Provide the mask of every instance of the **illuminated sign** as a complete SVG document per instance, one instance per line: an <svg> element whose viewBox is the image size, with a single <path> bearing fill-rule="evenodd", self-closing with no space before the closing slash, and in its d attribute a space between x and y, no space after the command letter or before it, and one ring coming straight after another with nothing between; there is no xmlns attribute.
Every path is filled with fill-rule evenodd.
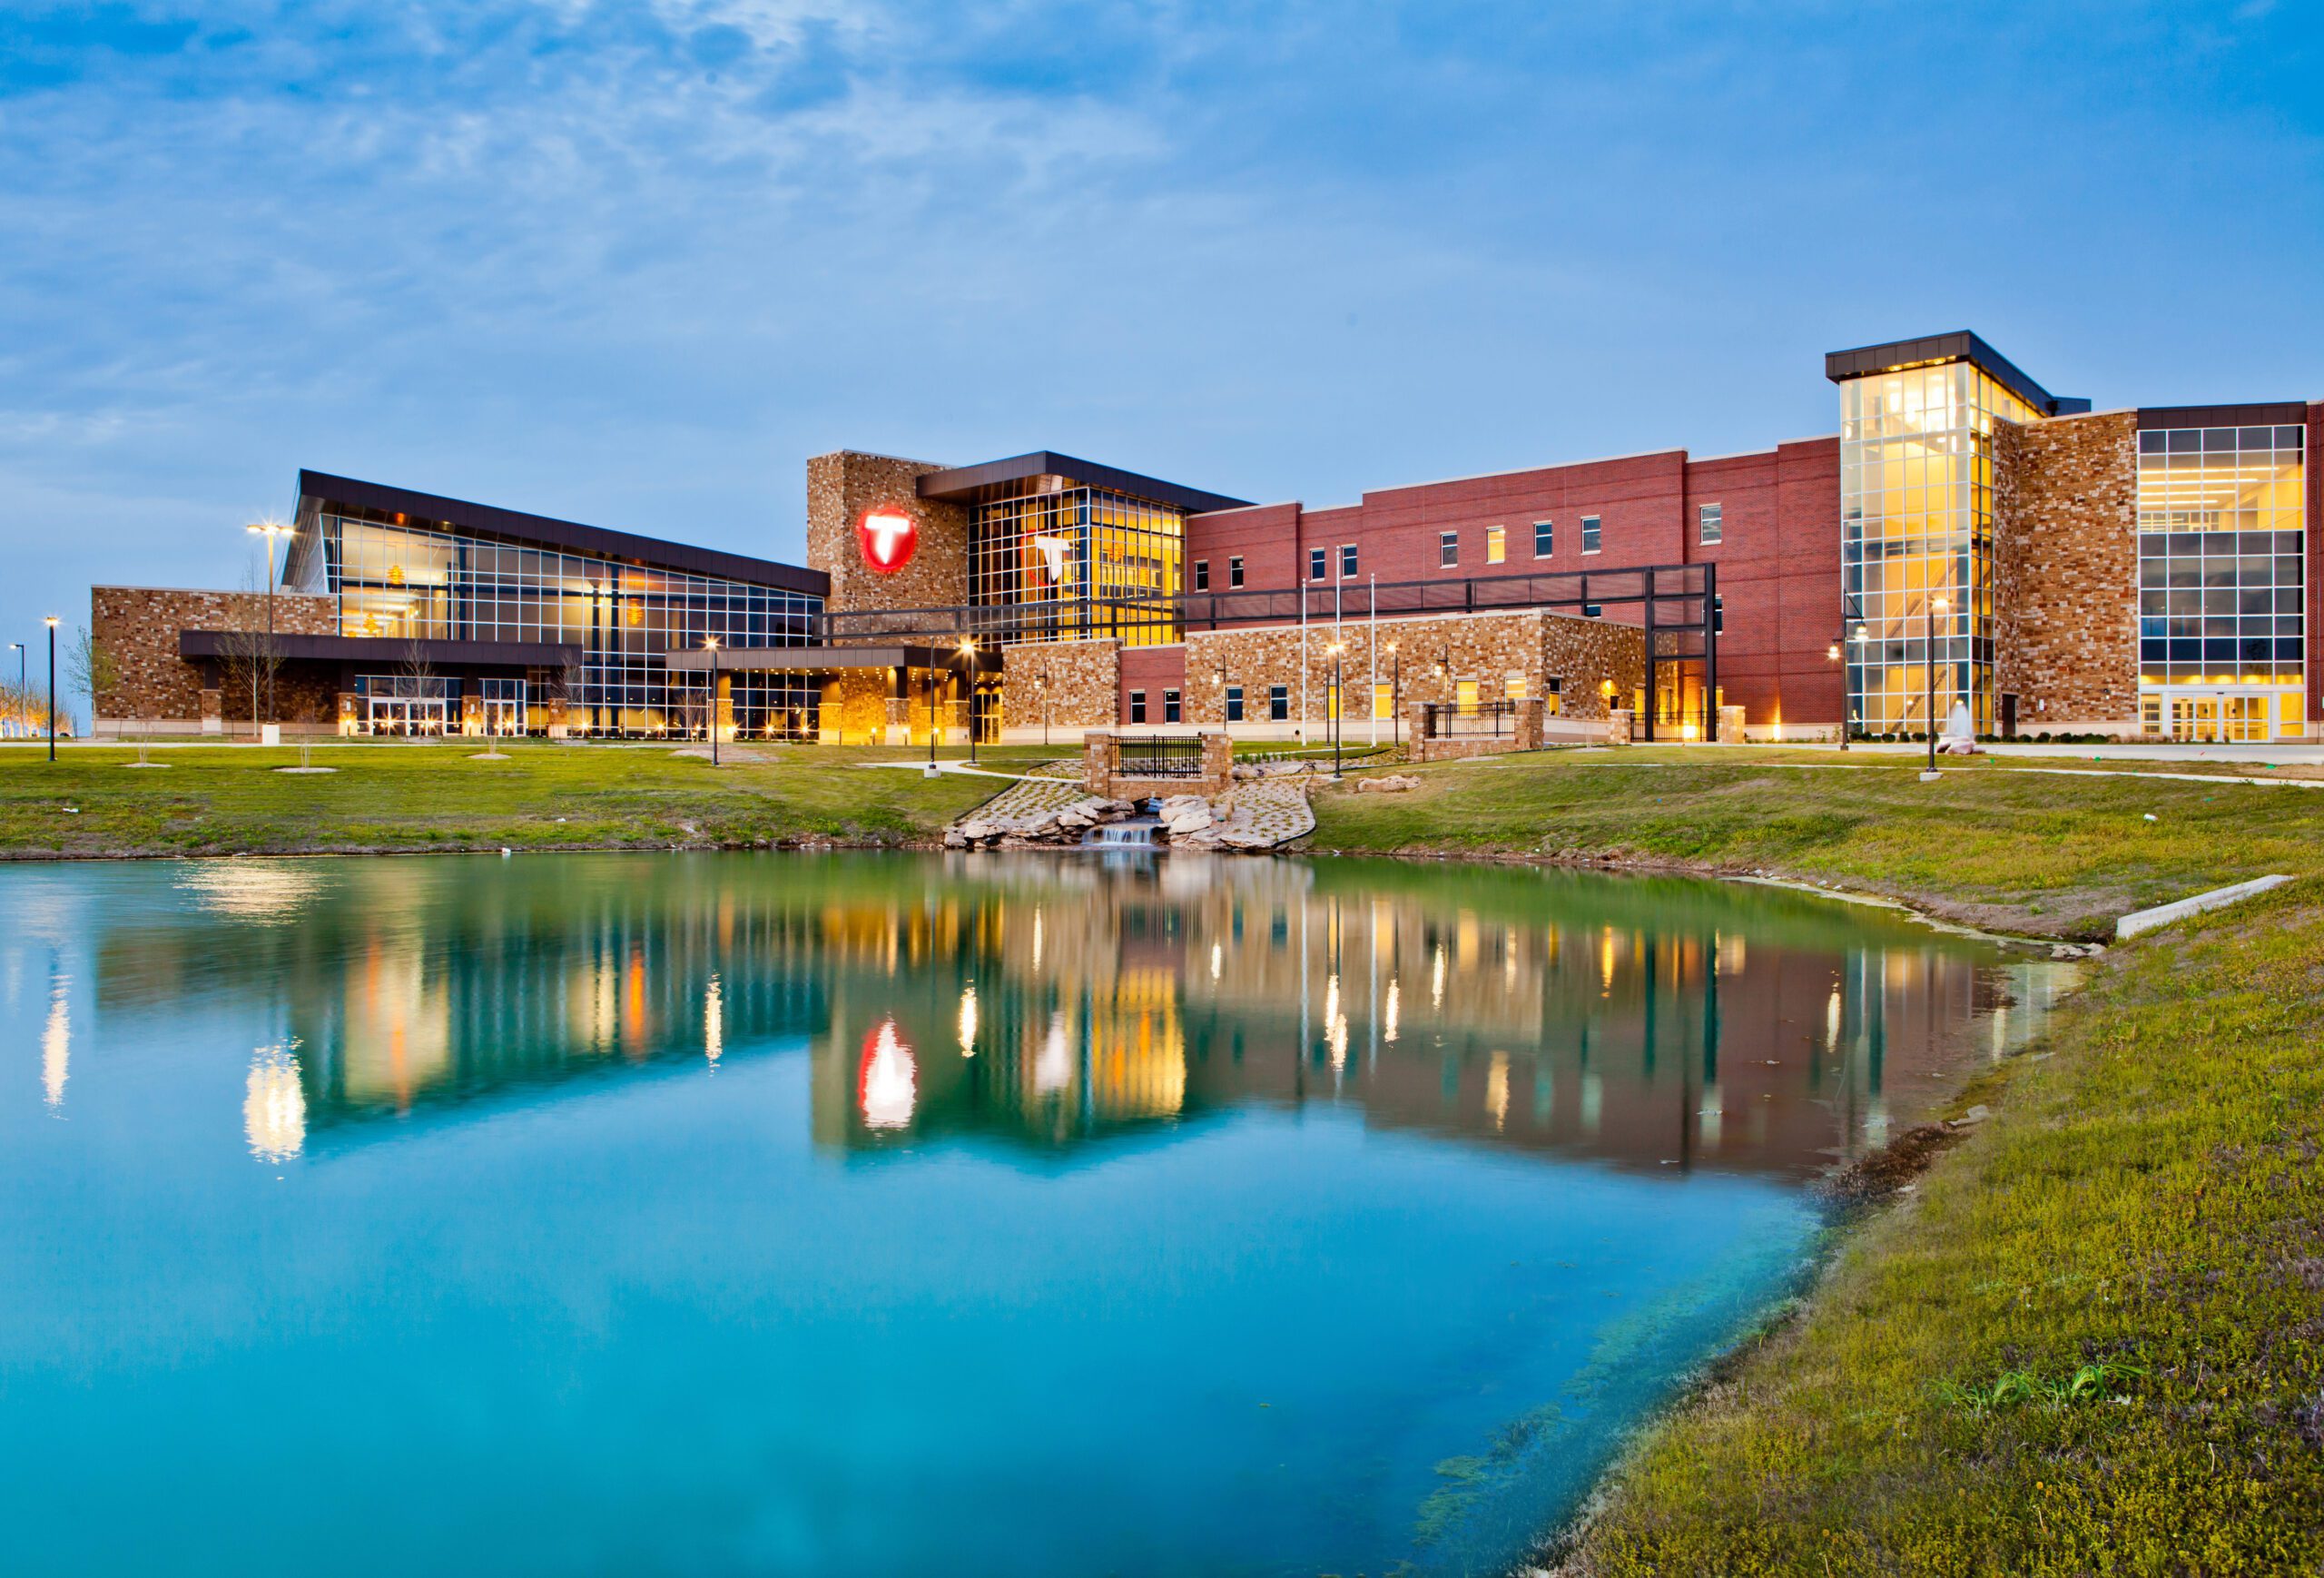
<svg viewBox="0 0 2324 1578"><path fill-rule="evenodd" d="M1068 557L1073 552L1074 543L1070 538L1043 535L1034 535L1031 538L1032 545L1044 560L1050 581L1054 584L1062 584L1066 578Z"/></svg>
<svg viewBox="0 0 2324 1578"><path fill-rule="evenodd" d="M876 508L866 512L858 522L859 547L865 565L877 573L892 574L901 570L911 560L916 548L917 527L911 517L891 508Z"/></svg>

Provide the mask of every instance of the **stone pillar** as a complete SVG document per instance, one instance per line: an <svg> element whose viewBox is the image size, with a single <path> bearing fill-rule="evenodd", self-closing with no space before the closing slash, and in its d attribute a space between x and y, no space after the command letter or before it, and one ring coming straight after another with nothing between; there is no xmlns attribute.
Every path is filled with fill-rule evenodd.
<svg viewBox="0 0 2324 1578"><path fill-rule="evenodd" d="M546 698L544 705L547 737L555 740L567 737L568 731L566 698L561 694L553 693Z"/></svg>
<svg viewBox="0 0 2324 1578"><path fill-rule="evenodd" d="M734 739L734 715L732 693L732 676L723 673L718 676L712 726L718 738L730 741Z"/></svg>
<svg viewBox="0 0 2324 1578"><path fill-rule="evenodd" d="M1206 732L1201 735L1202 745L1201 771L1206 792L1212 794L1222 793L1232 784L1232 738L1223 732Z"/></svg>
<svg viewBox="0 0 2324 1578"><path fill-rule="evenodd" d="M201 732L204 735L217 735L223 733L222 706L222 693L219 687L203 687L200 692Z"/></svg>
<svg viewBox="0 0 2324 1578"><path fill-rule="evenodd" d="M458 728L461 735L468 736L480 735L483 732L481 697L472 689L465 688L460 699Z"/></svg>
<svg viewBox="0 0 2324 1578"><path fill-rule="evenodd" d="M1627 745L1632 742L1633 710L1627 708L1614 708L1608 711L1605 741L1608 745Z"/></svg>
<svg viewBox="0 0 2324 1578"><path fill-rule="evenodd" d="M342 691L337 694L336 707L336 732L342 736L352 736L360 731L359 720L362 698L350 692Z"/></svg>
<svg viewBox="0 0 2324 1578"><path fill-rule="evenodd" d="M1111 732L1091 731L1084 734L1084 770L1085 786L1091 794L1107 795L1111 794L1113 783L1118 775L1118 742Z"/></svg>
<svg viewBox="0 0 2324 1578"><path fill-rule="evenodd" d="M1539 697L1529 697L1519 700L1516 719L1516 749L1522 751L1536 751L1541 748L1543 740L1544 701Z"/></svg>
<svg viewBox="0 0 2324 1578"><path fill-rule="evenodd" d="M1717 739L1719 744L1740 744L1745 742L1745 709L1739 705L1727 705L1717 708Z"/></svg>

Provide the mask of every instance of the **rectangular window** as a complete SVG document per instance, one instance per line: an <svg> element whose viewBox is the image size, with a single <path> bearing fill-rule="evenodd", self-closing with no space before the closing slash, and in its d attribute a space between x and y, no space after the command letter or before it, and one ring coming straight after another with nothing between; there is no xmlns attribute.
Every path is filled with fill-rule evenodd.
<svg viewBox="0 0 2324 1578"><path fill-rule="evenodd" d="M1486 557L1489 564L1498 564L1505 561L1505 528L1496 525L1487 528Z"/></svg>
<svg viewBox="0 0 2324 1578"><path fill-rule="evenodd" d="M1717 545L1722 541L1723 528L1722 505L1716 503L1699 505L1699 541L1702 546Z"/></svg>
<svg viewBox="0 0 2324 1578"><path fill-rule="evenodd" d="M1319 581L1327 577L1327 549L1321 547L1315 547L1309 550L1308 579Z"/></svg>
<svg viewBox="0 0 2324 1578"><path fill-rule="evenodd" d="M1229 723L1244 721L1245 713L1243 686L1230 685L1225 688L1225 719Z"/></svg>
<svg viewBox="0 0 2324 1578"><path fill-rule="evenodd" d="M1209 590L1209 567L1207 560L1196 559L1193 565L1193 589L1198 592L1206 592Z"/></svg>
<svg viewBox="0 0 2324 1578"><path fill-rule="evenodd" d="M1229 557L1229 588L1241 588L1244 585L1244 557L1238 555Z"/></svg>
<svg viewBox="0 0 2324 1578"><path fill-rule="evenodd" d="M1528 694L1528 684L1526 675L1514 671L1505 677L1505 695L1508 699L1516 700L1525 699Z"/></svg>
<svg viewBox="0 0 2324 1578"><path fill-rule="evenodd" d="M1358 573L1358 545L1343 545L1340 551L1342 578L1354 578Z"/></svg>
<svg viewBox="0 0 2324 1578"><path fill-rule="evenodd" d="M1723 596L1713 596L1713 634L1724 634L1724 616Z"/></svg>
<svg viewBox="0 0 2324 1578"><path fill-rule="evenodd" d="M1455 699L1457 707L1462 711L1472 714L1476 711L1479 701L1480 685L1476 680L1458 680L1455 686Z"/></svg>
<svg viewBox="0 0 2324 1578"><path fill-rule="evenodd" d="M1447 531L1440 533L1440 566L1443 567L1456 567L1458 563L1458 531Z"/></svg>
<svg viewBox="0 0 2324 1578"><path fill-rule="evenodd" d="M1538 559L1552 557L1554 533L1553 523L1546 520L1534 523L1534 555Z"/></svg>
<svg viewBox="0 0 2324 1578"><path fill-rule="evenodd" d="M1594 516L1581 517L1581 553L1593 554L1600 551L1601 542L1601 528L1600 518Z"/></svg>
<svg viewBox="0 0 2324 1578"><path fill-rule="evenodd" d="M1375 683L1374 686L1374 698L1373 717L1376 720L1389 720L1394 717L1394 688L1391 684Z"/></svg>
<svg viewBox="0 0 2324 1578"><path fill-rule="evenodd" d="M1285 721L1288 719L1288 687L1285 685L1275 685L1269 687L1268 715L1271 721Z"/></svg>
<svg viewBox="0 0 2324 1578"><path fill-rule="evenodd" d="M1181 692L1176 689L1165 689L1163 693L1163 721L1167 724L1177 724L1182 721Z"/></svg>
<svg viewBox="0 0 2324 1578"><path fill-rule="evenodd" d="M1337 720L1340 716L1340 686L1327 680L1324 684L1325 716L1327 720Z"/></svg>
<svg viewBox="0 0 2324 1578"><path fill-rule="evenodd" d="M1146 722L1147 704L1146 691L1133 688L1128 694L1128 722L1132 724L1142 724Z"/></svg>

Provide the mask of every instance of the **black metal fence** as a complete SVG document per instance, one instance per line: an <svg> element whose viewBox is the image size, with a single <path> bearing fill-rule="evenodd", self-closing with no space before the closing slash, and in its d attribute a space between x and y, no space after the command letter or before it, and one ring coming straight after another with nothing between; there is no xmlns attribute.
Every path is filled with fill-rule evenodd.
<svg viewBox="0 0 2324 1578"><path fill-rule="evenodd" d="M1485 701L1423 704L1423 735L1429 738L1507 737L1516 733L1517 703L1511 699Z"/></svg>
<svg viewBox="0 0 2324 1578"><path fill-rule="evenodd" d="M1199 777L1202 768L1202 741L1200 735L1140 735L1121 737L1118 743L1118 771L1122 776L1139 778Z"/></svg>

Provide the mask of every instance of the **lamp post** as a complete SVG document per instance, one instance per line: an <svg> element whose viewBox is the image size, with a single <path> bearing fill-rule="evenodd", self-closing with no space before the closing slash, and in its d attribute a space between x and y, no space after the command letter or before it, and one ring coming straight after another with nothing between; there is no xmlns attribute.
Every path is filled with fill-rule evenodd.
<svg viewBox="0 0 2324 1578"><path fill-rule="evenodd" d="M19 653L20 673L17 698L19 705L25 705L28 686L25 670L27 656L26 644L20 642L13 642L8 645Z"/></svg>
<svg viewBox="0 0 2324 1578"><path fill-rule="evenodd" d="M1342 740L1344 709L1344 644L1334 641L1328 649L1334 659L1334 672L1330 721L1334 749L1334 777L1335 781L1342 777Z"/></svg>
<svg viewBox="0 0 2324 1578"><path fill-rule="evenodd" d="M928 651L926 691L930 726L929 756L928 767L931 774L936 770L937 757L937 724L936 719L935 660L932 648Z"/></svg>
<svg viewBox="0 0 2324 1578"><path fill-rule="evenodd" d="M1044 749L1049 745L1049 722L1046 693L1048 686L1047 674L1043 673L1036 677L1036 687L1039 694Z"/></svg>
<svg viewBox="0 0 2324 1578"><path fill-rule="evenodd" d="M272 553L275 538L292 536L294 528L270 519L247 525L246 531L261 538L267 564L268 585L267 606L267 654L266 711L271 716L274 711L274 687L273 666L275 656L275 572Z"/></svg>
<svg viewBox="0 0 2324 1578"><path fill-rule="evenodd" d="M47 616L44 621L47 631L48 658L48 760L53 763L56 755L57 724L55 704L55 640L59 619L55 616Z"/></svg>
<svg viewBox="0 0 2324 1578"><path fill-rule="evenodd" d="M961 681L966 697L969 762L972 766L976 764L977 725L975 708L976 684L973 669L975 645L973 637L963 637L959 647L961 670Z"/></svg>
<svg viewBox="0 0 2324 1578"><path fill-rule="evenodd" d="M1947 598L1933 595L1925 605L1925 708L1927 735L1927 774L1934 775L1935 772L1936 735L1934 714L1935 664L1935 616L1948 608Z"/></svg>
<svg viewBox="0 0 2324 1578"><path fill-rule="evenodd" d="M1844 649L1842 642L1837 641L1827 648L1827 660L1838 664L1842 685L1842 716L1840 721L1838 748L1845 753L1848 747L1846 667L1844 659Z"/></svg>
<svg viewBox="0 0 2324 1578"><path fill-rule="evenodd" d="M714 636L705 636L704 644L710 656L710 683L708 701L708 725L714 767L719 765L719 694L718 640Z"/></svg>
<svg viewBox="0 0 2324 1578"><path fill-rule="evenodd" d="M1401 748L1401 662L1397 644L1392 641L1386 647L1392 660L1392 749Z"/></svg>
<svg viewBox="0 0 2324 1578"><path fill-rule="evenodd" d="M1231 738L1231 721L1226 716L1224 695L1224 666L1214 667L1213 682L1222 728Z"/></svg>

